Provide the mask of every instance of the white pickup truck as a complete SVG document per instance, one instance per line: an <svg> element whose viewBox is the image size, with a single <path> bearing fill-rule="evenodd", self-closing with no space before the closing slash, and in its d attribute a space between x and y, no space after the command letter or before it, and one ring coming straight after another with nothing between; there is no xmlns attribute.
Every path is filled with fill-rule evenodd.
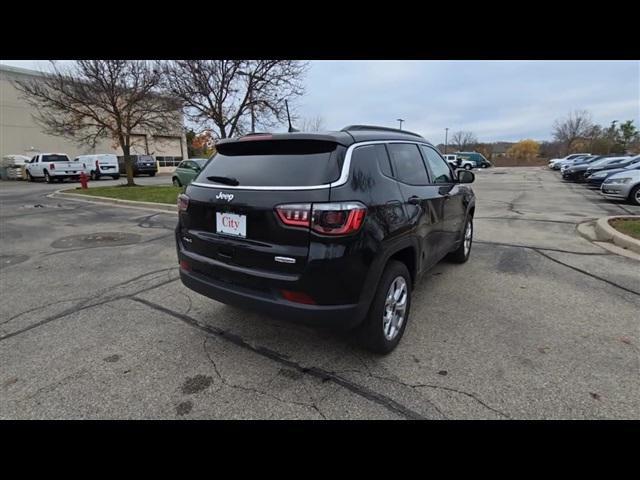
<svg viewBox="0 0 640 480"><path fill-rule="evenodd" d="M48 183L52 183L57 180L61 182L68 178L77 180L82 172L86 172L87 168L86 164L80 161L71 161L67 155L62 153L42 153L33 157L26 165L26 174L27 180L32 181L42 178Z"/></svg>

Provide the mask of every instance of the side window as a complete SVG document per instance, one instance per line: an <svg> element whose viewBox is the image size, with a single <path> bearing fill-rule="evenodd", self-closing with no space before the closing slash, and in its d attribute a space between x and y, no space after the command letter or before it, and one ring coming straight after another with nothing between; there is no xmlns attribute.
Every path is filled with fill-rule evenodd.
<svg viewBox="0 0 640 480"><path fill-rule="evenodd" d="M384 145L380 144L373 145L357 147L352 154L352 161L356 166L360 161L371 162L377 162L379 167L383 174L389 177L392 177L392 173L388 155Z"/></svg>
<svg viewBox="0 0 640 480"><path fill-rule="evenodd" d="M448 165L436 151L430 147L422 146L422 150L424 154L433 179L433 183L452 183L452 178L451 171Z"/></svg>
<svg viewBox="0 0 640 480"><path fill-rule="evenodd" d="M429 183L428 175L417 145L413 144L395 143L391 143L387 145L390 154L394 172L397 179L405 183L415 185L425 185Z"/></svg>

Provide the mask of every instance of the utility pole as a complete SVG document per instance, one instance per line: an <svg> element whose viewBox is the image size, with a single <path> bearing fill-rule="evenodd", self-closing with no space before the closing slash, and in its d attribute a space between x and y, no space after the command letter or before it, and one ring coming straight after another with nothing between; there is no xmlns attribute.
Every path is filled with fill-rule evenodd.
<svg viewBox="0 0 640 480"><path fill-rule="evenodd" d="M402 130L402 124L404 121L404 119L397 119L397 120L399 123L399 129Z"/></svg>
<svg viewBox="0 0 640 480"><path fill-rule="evenodd" d="M447 154L447 149L448 137L448 133L449 127L445 128L445 149L444 153Z"/></svg>

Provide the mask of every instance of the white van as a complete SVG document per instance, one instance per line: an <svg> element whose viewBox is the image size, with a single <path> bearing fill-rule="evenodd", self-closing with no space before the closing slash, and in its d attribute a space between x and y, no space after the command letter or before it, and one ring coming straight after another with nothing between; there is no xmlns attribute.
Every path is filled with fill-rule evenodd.
<svg viewBox="0 0 640 480"><path fill-rule="evenodd" d="M114 180L120 177L118 162L118 157L114 154L95 154L93 155L81 155L75 159L78 160L86 165L86 173L90 175L91 180L97 180L102 176L111 176Z"/></svg>

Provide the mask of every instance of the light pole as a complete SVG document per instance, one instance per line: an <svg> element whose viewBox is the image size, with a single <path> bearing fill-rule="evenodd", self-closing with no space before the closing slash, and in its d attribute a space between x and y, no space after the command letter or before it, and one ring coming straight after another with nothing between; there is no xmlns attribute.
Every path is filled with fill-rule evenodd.
<svg viewBox="0 0 640 480"><path fill-rule="evenodd" d="M447 126L445 129L445 149L444 153L447 154L447 148L448 136L448 132L449 128Z"/></svg>
<svg viewBox="0 0 640 480"><path fill-rule="evenodd" d="M404 121L404 119L397 119L397 120L399 123L399 129L402 130L402 124Z"/></svg>

